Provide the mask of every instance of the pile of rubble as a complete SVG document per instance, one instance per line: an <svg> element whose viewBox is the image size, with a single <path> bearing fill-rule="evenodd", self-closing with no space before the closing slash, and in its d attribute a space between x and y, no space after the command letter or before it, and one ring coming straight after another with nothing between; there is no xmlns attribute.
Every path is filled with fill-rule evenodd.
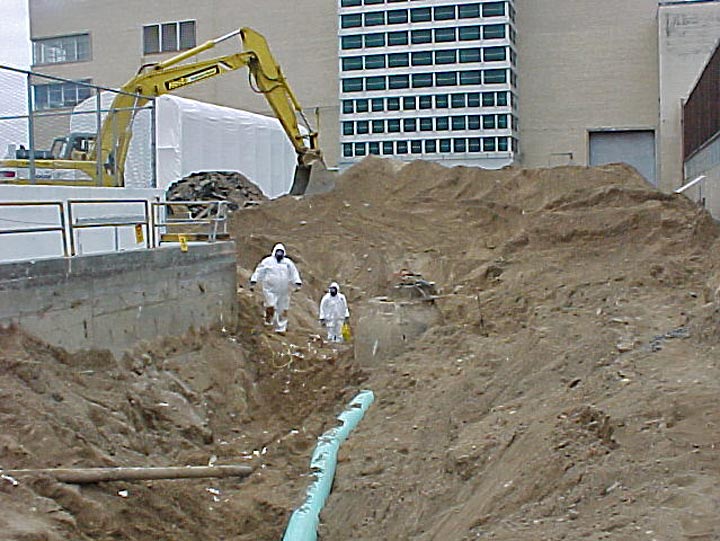
<svg viewBox="0 0 720 541"><path fill-rule="evenodd" d="M229 210L235 210L239 208L258 204L268 199L257 186L241 173L216 171L212 172L194 173L172 184L168 190L167 201L230 201Z"/></svg>

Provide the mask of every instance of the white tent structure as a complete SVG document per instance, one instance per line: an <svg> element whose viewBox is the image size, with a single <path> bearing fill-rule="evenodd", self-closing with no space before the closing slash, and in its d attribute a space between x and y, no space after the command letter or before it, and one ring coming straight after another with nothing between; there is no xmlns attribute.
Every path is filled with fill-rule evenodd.
<svg viewBox="0 0 720 541"><path fill-rule="evenodd" d="M296 163L296 153L279 121L275 118L170 95L156 98L156 142L157 188L165 189L174 182L190 174L207 171L239 172L256 184L268 197L274 198L288 193L291 187ZM150 112L146 109L137 113L132 128L133 133L125 165L125 187L152 188L152 134L150 128ZM71 132L96 132L96 116L92 114L74 115L71 124ZM76 107L76 112L90 112L97 108L96 98L90 98ZM101 107L104 111L110 107L113 95L106 92L101 97Z"/></svg>

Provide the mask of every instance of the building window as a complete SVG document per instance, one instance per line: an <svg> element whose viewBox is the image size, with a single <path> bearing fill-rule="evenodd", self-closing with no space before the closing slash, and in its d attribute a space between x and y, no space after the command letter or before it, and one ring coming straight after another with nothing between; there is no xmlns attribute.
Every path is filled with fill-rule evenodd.
<svg viewBox="0 0 720 541"><path fill-rule="evenodd" d="M356 100L355 106L357 114L358 113L363 113L368 112L369 108L369 103L367 99L358 99L360 100Z"/></svg>
<svg viewBox="0 0 720 541"><path fill-rule="evenodd" d="M355 156L362 156L366 155L366 144L364 143L355 143Z"/></svg>
<svg viewBox="0 0 720 541"><path fill-rule="evenodd" d="M486 152L494 152L496 149L495 138L489 137L491 138L483 138L483 151Z"/></svg>
<svg viewBox="0 0 720 541"><path fill-rule="evenodd" d="M76 34L78 35L63 36L33 40L33 64L37 65L46 64L87 61L91 59L90 48L90 38L89 34Z"/></svg>
<svg viewBox="0 0 720 541"><path fill-rule="evenodd" d="M432 31L428 29L426 30L415 30L411 32L411 44L417 44L432 43Z"/></svg>
<svg viewBox="0 0 720 541"><path fill-rule="evenodd" d="M354 57L347 57L342 59L342 70L344 71L363 70L363 57L359 56Z"/></svg>
<svg viewBox="0 0 720 541"><path fill-rule="evenodd" d="M357 49L362 48L362 35L354 35L352 36L343 36L341 39L341 48L344 50Z"/></svg>
<svg viewBox="0 0 720 541"><path fill-rule="evenodd" d="M490 2L482 4L482 13L483 17L488 17L505 16L505 2L499 1L501 2Z"/></svg>
<svg viewBox="0 0 720 541"><path fill-rule="evenodd" d="M501 115L497 115L497 128L500 129L507 129L508 127L508 115L502 114Z"/></svg>
<svg viewBox="0 0 720 541"><path fill-rule="evenodd" d="M454 152L465 152L466 150L466 139L462 138L464 139L453 139L453 148Z"/></svg>
<svg viewBox="0 0 720 541"><path fill-rule="evenodd" d="M484 61L486 62L505 61L507 58L506 51L506 47L489 47L484 49Z"/></svg>
<svg viewBox="0 0 720 541"><path fill-rule="evenodd" d="M376 47L381 47L385 46L385 33L375 33L373 34L368 34L364 36L365 46L369 48Z"/></svg>
<svg viewBox="0 0 720 541"><path fill-rule="evenodd" d="M450 20L455 19L455 6L439 6L434 8L434 20L438 21L439 20Z"/></svg>
<svg viewBox="0 0 720 541"><path fill-rule="evenodd" d="M442 51L435 51L435 64L451 64L457 62L457 51L453 50L446 50Z"/></svg>
<svg viewBox="0 0 720 541"><path fill-rule="evenodd" d="M458 18L462 19L467 18L478 18L480 15L480 3L473 3L471 4L464 4L458 6Z"/></svg>
<svg viewBox="0 0 720 541"><path fill-rule="evenodd" d="M391 98L387 98L387 109L390 111L395 111L400 110L400 98L396 97L389 97Z"/></svg>
<svg viewBox="0 0 720 541"><path fill-rule="evenodd" d="M385 131L384 126L385 123L384 120L374 120L373 119L371 129L372 127L372 133L382 133Z"/></svg>
<svg viewBox="0 0 720 541"><path fill-rule="evenodd" d="M411 22L422 22L431 21L431 8L415 8L410 10L410 18Z"/></svg>
<svg viewBox="0 0 720 541"><path fill-rule="evenodd" d="M406 110L415 110L416 108L416 98L412 96L408 96L403 98L403 109Z"/></svg>
<svg viewBox="0 0 720 541"><path fill-rule="evenodd" d="M435 120L436 127L436 131L445 131L449 130L449 117L437 117Z"/></svg>
<svg viewBox="0 0 720 541"><path fill-rule="evenodd" d="M447 94L440 94L435 96L435 107L439 109L446 108L450 107L449 106L449 99Z"/></svg>
<svg viewBox="0 0 720 541"><path fill-rule="evenodd" d="M379 142L370 142L369 145L369 154L374 155L379 155L380 153L380 147Z"/></svg>
<svg viewBox="0 0 720 541"><path fill-rule="evenodd" d="M496 126L495 121L495 116L493 115L483 115L482 120L483 118L483 129L495 129Z"/></svg>
<svg viewBox="0 0 720 541"><path fill-rule="evenodd" d="M469 93L467 96L467 107L480 107L480 94L478 93Z"/></svg>
<svg viewBox="0 0 720 541"><path fill-rule="evenodd" d="M476 85L481 83L481 71L477 70L478 71L464 71L460 72L460 85ZM498 71L496 70L490 70L493 71Z"/></svg>
<svg viewBox="0 0 720 541"><path fill-rule="evenodd" d="M411 58L413 66L424 65L432 65L433 59L432 52L427 51L425 52L416 52L412 53Z"/></svg>
<svg viewBox="0 0 720 541"><path fill-rule="evenodd" d="M435 42L452 42L456 40L456 28L439 28L434 30L435 38Z"/></svg>
<svg viewBox="0 0 720 541"><path fill-rule="evenodd" d="M451 119L451 128L456 131L461 130L466 130L466 116L452 116Z"/></svg>
<svg viewBox="0 0 720 541"><path fill-rule="evenodd" d="M195 26L195 21L183 21L149 25L143 26L143 54L152 54L162 52L169 52L189 49L195 47L196 43Z"/></svg>
<svg viewBox="0 0 720 541"><path fill-rule="evenodd" d="M409 43L408 32L404 31L400 31L398 32L392 32L388 33L388 46L406 45Z"/></svg>
<svg viewBox="0 0 720 541"><path fill-rule="evenodd" d="M385 0L364 0L364 4L366 5L383 4L385 3Z"/></svg>
<svg viewBox="0 0 720 541"><path fill-rule="evenodd" d="M433 86L433 75L430 73L423 73L419 74L412 74L412 88L420 88L429 87Z"/></svg>
<svg viewBox="0 0 720 541"><path fill-rule="evenodd" d="M384 99L382 98L373 98L371 101L371 109L373 112L382 111L384 110Z"/></svg>
<svg viewBox="0 0 720 541"><path fill-rule="evenodd" d="M84 100L91 97L93 91L90 87L77 83L91 83L91 79L86 79L75 83L57 83L33 85L33 99L34 110L44 110L69 107L73 107Z"/></svg>
<svg viewBox="0 0 720 541"><path fill-rule="evenodd" d="M342 80L342 88L343 92L359 92L363 90L363 78L349 78Z"/></svg>
<svg viewBox="0 0 720 541"><path fill-rule="evenodd" d="M504 152L508 151L508 138L506 137L500 137L497 142L498 144L497 150L500 151Z"/></svg>
<svg viewBox="0 0 720 541"><path fill-rule="evenodd" d="M423 131L432 131L433 129L433 119L428 117L429 118L421 118L420 121L420 130Z"/></svg>
<svg viewBox="0 0 720 541"><path fill-rule="evenodd" d="M468 129L471 130L479 130L480 128L481 122L480 115L469 115L467 120L468 122Z"/></svg>
<svg viewBox="0 0 720 541"><path fill-rule="evenodd" d="M365 57L365 69L384 69L386 66L386 59L385 55L380 54L378 55L369 55Z"/></svg>
<svg viewBox="0 0 720 541"><path fill-rule="evenodd" d="M411 153L416 154L421 154L422 152L422 141L420 140L415 140L411 141Z"/></svg>
<svg viewBox="0 0 720 541"><path fill-rule="evenodd" d="M493 107L495 104L495 93L491 92L486 92L482 93L482 106L485 107Z"/></svg>
<svg viewBox="0 0 720 541"><path fill-rule="evenodd" d="M385 155L392 155L394 152L394 143L391 141L384 141L382 144L382 153Z"/></svg>
<svg viewBox="0 0 720 541"><path fill-rule="evenodd" d="M469 138L468 141L468 148L469 152L480 152L481 150L481 142L480 138Z"/></svg>
<svg viewBox="0 0 720 541"><path fill-rule="evenodd" d="M354 112L353 100L343 100L342 105L344 114L350 114Z"/></svg>
<svg viewBox="0 0 720 541"><path fill-rule="evenodd" d="M387 86L386 81L386 76L376 76L374 77L368 77L365 82L366 90L370 91L375 90L385 90Z"/></svg>
<svg viewBox="0 0 720 541"><path fill-rule="evenodd" d="M439 142L439 146L440 152L444 153L448 153L451 152L451 140L449 139L441 139Z"/></svg>
<svg viewBox="0 0 720 541"><path fill-rule="evenodd" d="M403 131L406 132L413 132L417 131L417 123L416 119L412 118L408 118L403 120Z"/></svg>
<svg viewBox="0 0 720 541"><path fill-rule="evenodd" d="M425 153L435 153L436 151L436 141L433 139L429 140L426 140L424 143L425 149Z"/></svg>
<svg viewBox="0 0 720 541"><path fill-rule="evenodd" d="M389 133L397 133L401 131L401 124L399 119L389 119L387 122L387 129Z"/></svg>
<svg viewBox="0 0 720 541"><path fill-rule="evenodd" d="M388 55L388 67L405 67L409 66L409 53L392 53Z"/></svg>
<svg viewBox="0 0 720 541"><path fill-rule="evenodd" d="M504 39L506 36L506 32L505 25L501 24L494 25L488 25L484 26L483 35L484 39Z"/></svg>
<svg viewBox="0 0 720 541"><path fill-rule="evenodd" d="M396 89L409 88L410 84L410 75L390 75L389 78L389 89Z"/></svg>
<svg viewBox="0 0 720 541"><path fill-rule="evenodd" d="M342 125L343 130L343 135L354 135L354 123L352 122L343 122Z"/></svg>
<svg viewBox="0 0 720 541"><path fill-rule="evenodd" d="M465 94L460 93L462 94L455 94L451 95L451 107L454 108L462 108L466 106L466 98Z"/></svg>
<svg viewBox="0 0 720 541"><path fill-rule="evenodd" d="M429 95L419 96L419 108L422 109L432 109L432 96Z"/></svg>
<svg viewBox="0 0 720 541"><path fill-rule="evenodd" d="M358 6L362 5L362 0L341 0L341 7L351 7Z"/></svg>
<svg viewBox="0 0 720 541"><path fill-rule="evenodd" d="M481 26L466 26L458 28L458 35L460 41L468 41L479 40L481 37Z"/></svg>
<svg viewBox="0 0 720 541"><path fill-rule="evenodd" d="M396 151L397 154L407 154L408 152L408 145L406 141L398 141L396 145L397 150Z"/></svg>
<svg viewBox="0 0 720 541"><path fill-rule="evenodd" d="M437 72L435 75L435 82L436 86L457 86L457 72Z"/></svg>
<svg viewBox="0 0 720 541"><path fill-rule="evenodd" d="M469 48L467 49L461 49L459 52L459 61L462 63L481 62L481 48Z"/></svg>
<svg viewBox="0 0 720 541"><path fill-rule="evenodd" d="M504 69L495 69L493 70L486 70L484 73L484 84L502 84L507 82L507 71Z"/></svg>
<svg viewBox="0 0 720 541"><path fill-rule="evenodd" d="M354 28L362 26L362 14L350 14L346 15L341 15L341 28Z"/></svg>
<svg viewBox="0 0 720 541"><path fill-rule="evenodd" d="M402 24L408 22L408 10L392 10L387 12L387 24Z"/></svg>
<svg viewBox="0 0 720 541"><path fill-rule="evenodd" d="M353 153L353 145L350 143L344 143L343 146L343 157L352 157Z"/></svg>
<svg viewBox="0 0 720 541"><path fill-rule="evenodd" d="M369 132L369 122L367 121L358 121L356 124L356 133L359 134L368 134Z"/></svg>
<svg viewBox="0 0 720 541"><path fill-rule="evenodd" d="M385 12L371 12L364 15L365 22L365 26L377 26L385 24Z"/></svg>

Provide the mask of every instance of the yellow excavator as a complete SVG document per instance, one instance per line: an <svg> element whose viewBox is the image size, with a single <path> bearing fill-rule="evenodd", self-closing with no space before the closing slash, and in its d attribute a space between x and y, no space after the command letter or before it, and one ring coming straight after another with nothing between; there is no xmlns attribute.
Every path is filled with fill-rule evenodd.
<svg viewBox="0 0 720 541"><path fill-rule="evenodd" d="M32 160L36 169L59 169L80 171L91 178L97 186L123 186L125 160L132 135L132 121L135 112L152 98L245 66L249 69L251 88L265 97L285 131L297 154L297 164L290 195L302 195L306 192L312 167L324 160L318 145L318 133L310 128L299 103L271 52L268 43L262 35L249 28L241 28L223 36L206 42L159 63L143 66L135 76L122 86L116 95L101 126L98 146L94 133L80 133L55 140L52 151L33 155L29 160L28 151L18 152L15 159L0 160L0 166L12 168L29 168ZM242 52L204 60L182 63L187 59L238 35L243 45ZM297 116L301 118L307 131L303 133L298 123Z"/></svg>

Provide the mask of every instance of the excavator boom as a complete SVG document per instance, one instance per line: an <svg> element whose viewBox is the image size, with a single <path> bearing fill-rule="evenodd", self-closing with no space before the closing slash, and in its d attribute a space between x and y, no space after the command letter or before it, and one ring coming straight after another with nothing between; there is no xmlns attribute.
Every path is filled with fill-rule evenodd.
<svg viewBox="0 0 720 541"><path fill-rule="evenodd" d="M264 96L283 128L297 155L297 167L290 193L294 195L304 194L309 181L311 166L317 162L322 162L323 157L318 145L318 133L310 128L299 103L271 52L264 37L252 29L241 28L223 36L206 42L159 63L141 68L137 74L122 86L116 95L101 126L98 141L85 160L34 160L36 168L81 170L92 177L97 177L98 151L105 169L96 183L108 186L122 185L125 160L132 135L132 123L134 112L147 103L150 99L231 71L248 67L252 89ZM242 52L209 59L184 62L188 59L215 46L220 43L235 36L239 36L243 46ZM29 167L29 160L1 160L2 165L10 167ZM298 122L298 116L303 120L307 133L303 133Z"/></svg>

